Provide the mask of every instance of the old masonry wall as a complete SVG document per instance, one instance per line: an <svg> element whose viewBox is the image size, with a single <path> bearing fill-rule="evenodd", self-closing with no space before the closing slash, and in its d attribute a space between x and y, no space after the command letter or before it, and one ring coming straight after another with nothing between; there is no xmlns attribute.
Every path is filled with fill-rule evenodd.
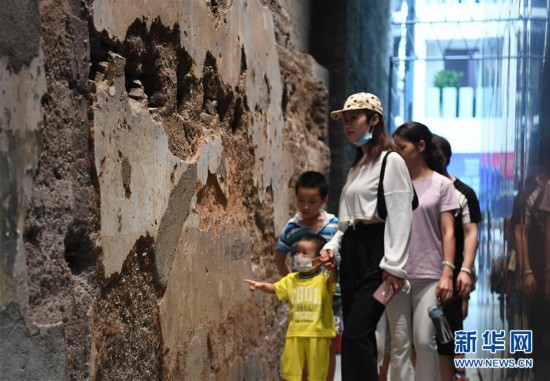
<svg viewBox="0 0 550 381"><path fill-rule="evenodd" d="M0 12L0 322L0 374L10 380L91 379L150 380L156 379L191 380L277 379L279 356L285 328L285 308L269 295L250 293L241 278L277 279L272 257L275 238L294 208L293 185L300 172L309 169L328 171L329 150L323 142L327 134L327 90L315 73L322 72L311 57L299 51L307 35L290 20L307 20L308 7L289 7L275 0L170 0L159 2L143 0L6 0Z"/></svg>

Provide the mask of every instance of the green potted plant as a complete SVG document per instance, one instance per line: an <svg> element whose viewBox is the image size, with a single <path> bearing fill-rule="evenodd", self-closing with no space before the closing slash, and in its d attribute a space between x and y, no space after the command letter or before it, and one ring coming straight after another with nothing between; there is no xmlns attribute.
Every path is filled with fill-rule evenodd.
<svg viewBox="0 0 550 381"><path fill-rule="evenodd" d="M457 98L456 103L457 107L456 111L457 117L459 110L459 98L458 94L460 85L460 80L463 76L463 73L452 70L441 70L436 73L434 80L434 86L439 88L439 105L440 115L444 114L443 113L443 88L448 87L453 87L457 89Z"/></svg>

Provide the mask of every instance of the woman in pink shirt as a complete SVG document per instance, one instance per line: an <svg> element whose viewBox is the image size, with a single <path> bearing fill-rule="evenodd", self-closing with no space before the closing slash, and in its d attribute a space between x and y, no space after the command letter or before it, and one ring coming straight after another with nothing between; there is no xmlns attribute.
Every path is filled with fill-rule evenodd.
<svg viewBox="0 0 550 381"><path fill-rule="evenodd" d="M458 206L458 202L452 181L433 170L434 156L432 142L432 134L426 126L417 122L407 122L398 128L392 136L406 163L419 199L419 207L414 210L409 255L405 268L412 290L407 294L398 292L386 308L391 333L391 381L404 380L438 381L440 376L435 336L435 329L428 315L428 308L451 299L453 291L452 277L454 266L455 247L454 236L454 213ZM411 358L411 336L416 353L416 366L413 370Z"/></svg>

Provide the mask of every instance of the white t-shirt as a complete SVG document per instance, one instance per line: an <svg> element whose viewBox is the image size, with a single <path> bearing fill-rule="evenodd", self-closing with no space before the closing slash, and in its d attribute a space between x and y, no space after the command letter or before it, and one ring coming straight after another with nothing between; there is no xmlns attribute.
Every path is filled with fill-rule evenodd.
<svg viewBox="0 0 550 381"><path fill-rule="evenodd" d="M380 264L381 268L399 277L406 278L406 273L403 269L408 256L409 242L411 233L412 213L413 185L406 164L400 155L396 153L391 153L387 156L383 188L388 213L385 221L384 244L385 254ZM339 212L339 231L325 247L333 251L338 256L341 241L343 234L350 224L355 220L379 218L377 211L377 191L382 161L387 151L383 151L377 159L363 166L361 161L349 170L346 183L341 193Z"/></svg>

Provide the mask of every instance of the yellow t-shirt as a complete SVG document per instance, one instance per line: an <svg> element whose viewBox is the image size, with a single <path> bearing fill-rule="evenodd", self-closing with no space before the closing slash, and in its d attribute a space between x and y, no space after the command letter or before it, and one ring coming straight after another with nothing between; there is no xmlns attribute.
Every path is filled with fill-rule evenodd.
<svg viewBox="0 0 550 381"><path fill-rule="evenodd" d="M288 322L287 337L325 337L330 338L335 337L335 333L334 320L332 306L332 299L336 289L336 284L327 282L328 275L325 271L321 271L311 277L304 277L298 272L290 273L279 281L274 284L276 294L279 300L284 301L288 301L290 306Z"/></svg>

